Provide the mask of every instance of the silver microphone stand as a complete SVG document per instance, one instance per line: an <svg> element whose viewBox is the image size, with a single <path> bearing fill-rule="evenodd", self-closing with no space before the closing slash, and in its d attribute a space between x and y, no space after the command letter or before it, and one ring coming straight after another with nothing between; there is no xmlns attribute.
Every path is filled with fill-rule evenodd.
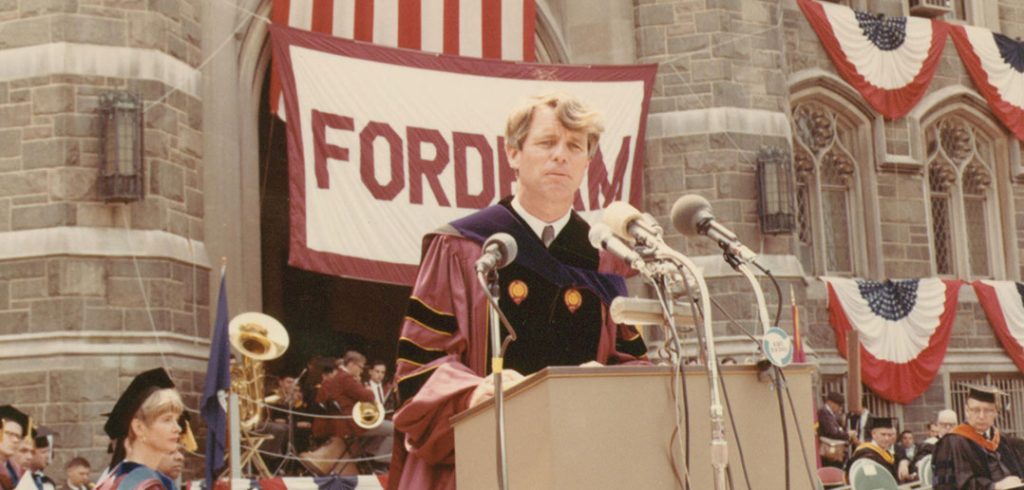
<svg viewBox="0 0 1024 490"><path fill-rule="evenodd" d="M698 286L703 323L705 350L709 377L711 437L711 450L710 457L714 473L715 490L727 490L728 445L725 433L724 411L722 401L722 387L714 341L714 335L711 314L710 294L705 279L691 259L667 246L661 238L663 229L651 218L643 224L651 236L637 236L638 253L655 261L670 263L685 278L686 271L693 277ZM672 330L672 336L677 335L673 318L671 293L663 276L663 281L652 280L661 301L667 324Z"/></svg>
<svg viewBox="0 0 1024 490"><path fill-rule="evenodd" d="M516 339L516 332L501 312L498 300L499 292L498 275L495 269L478 272L478 280L483 287L489 303L489 326L491 341L491 369L494 376L494 400L496 424L497 468L498 481L500 490L508 490L509 486L508 482L507 451L504 411L504 396L502 378L504 354L509 344ZM503 324L510 333L503 342L501 339L501 328Z"/></svg>

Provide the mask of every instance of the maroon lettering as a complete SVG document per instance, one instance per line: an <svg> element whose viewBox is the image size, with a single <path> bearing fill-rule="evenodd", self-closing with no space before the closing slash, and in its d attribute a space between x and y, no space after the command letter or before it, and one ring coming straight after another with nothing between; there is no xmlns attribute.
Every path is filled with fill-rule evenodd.
<svg viewBox="0 0 1024 490"><path fill-rule="evenodd" d="M494 197L494 177L493 150L484 135L455 132L453 138L455 168L456 202L457 208L470 209L480 209L490 204ZM477 195L469 194L468 184L467 154L467 148L473 148L480 157L482 189Z"/></svg>
<svg viewBox="0 0 1024 490"><path fill-rule="evenodd" d="M498 156L498 184L499 196L504 197L512 194L512 184L516 181L517 177L515 170L511 168L507 156L504 137L499 136L497 140Z"/></svg>
<svg viewBox="0 0 1024 490"><path fill-rule="evenodd" d="M388 201L393 199L401 191L404 186L403 150L401 138L387 123L379 122L369 122L360 133L360 173L362 182L376 199ZM384 185L377 181L374 170L374 142L379 137L384 138L389 147L390 155L390 181Z"/></svg>
<svg viewBox="0 0 1024 490"><path fill-rule="evenodd" d="M449 147L439 130L410 127L407 130L407 139L409 158L409 180L410 202L414 204L423 204L422 180L426 179L439 205L451 207L440 183L439 176L449 162ZM431 159L424 159L422 155L422 145L425 143L433 145L435 149L435 157Z"/></svg>
<svg viewBox="0 0 1024 490"><path fill-rule="evenodd" d="M608 173L599 147L590 163L588 171L588 182L589 210L595 210L602 209L615 200L621 200L624 186L624 178L627 167L631 136L624 136L622 142L619 153L616 159L611 181L608 181ZM600 195L605 197L602 205L599 200Z"/></svg>
<svg viewBox="0 0 1024 490"><path fill-rule="evenodd" d="M314 171L318 189L325 189L329 188L329 175L327 167L327 159L349 161L349 149L326 143L326 128L351 131L354 129L354 123L352 118L335 114L321 112L314 109L312 113L313 144L314 154Z"/></svg>

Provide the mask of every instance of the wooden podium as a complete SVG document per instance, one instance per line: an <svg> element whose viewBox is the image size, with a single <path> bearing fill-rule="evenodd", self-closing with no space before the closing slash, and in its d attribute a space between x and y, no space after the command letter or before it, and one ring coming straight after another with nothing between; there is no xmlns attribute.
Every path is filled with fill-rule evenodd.
<svg viewBox="0 0 1024 490"><path fill-rule="evenodd" d="M621 366L613 367L548 367L506 391L506 431L510 489L551 490L615 488L679 489L672 470L670 451L674 451L682 475L681 443L673 441L672 372L669 366ZM737 436L742 444L749 479L755 488L786 489L782 429L777 398L772 384L760 381L754 365L721 366L722 379L737 425L734 433L725 409L725 424L729 449L729 464L734 489L748 490L741 466ZM461 489L497 489L494 402L487 402L454 416L457 485ZM799 422L794 421L787 397L783 395L789 442L790 489L812 489L798 439L801 433L810 471L815 469L814 419L812 401L812 365L795 365L784 370ZM687 367L685 384L689 407L690 449L689 479L691 490L714 490L713 473L709 458L711 437L707 372L700 365ZM685 446L685 433L679 435Z"/></svg>

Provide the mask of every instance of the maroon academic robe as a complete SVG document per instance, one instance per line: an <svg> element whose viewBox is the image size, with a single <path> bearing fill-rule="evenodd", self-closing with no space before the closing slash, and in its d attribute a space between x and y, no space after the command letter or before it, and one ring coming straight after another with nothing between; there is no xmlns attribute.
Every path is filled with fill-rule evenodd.
<svg viewBox="0 0 1024 490"><path fill-rule="evenodd" d="M366 388L355 378L347 372L341 371L331 378L323 382L316 396L316 402L326 406L333 406L338 408L338 414L347 416L351 415L353 408L357 401L371 402L375 399L372 391ZM362 434L366 430L360 428L350 419L314 419L313 435L318 437L323 436L335 436L342 437Z"/></svg>
<svg viewBox="0 0 1024 490"><path fill-rule="evenodd" d="M395 415L396 438L388 483L389 490L455 489L454 454L454 433L449 421L450 417L468 408L469 397L488 371L488 323L487 300L477 279L474 264L481 254L481 245L461 236L443 233L431 237L423 258L410 301L410 314L404 320L400 336L396 376L402 406ZM603 364L646 363L644 343L634 327L614 324L607 311L607 305L602 305L600 315L603 320L593 359ZM618 259L601 251L597 271L622 275L629 270ZM413 396L407 397L410 385L416 388ZM621 352L629 347L635 354ZM417 314L411 314L413 308L419 308Z"/></svg>

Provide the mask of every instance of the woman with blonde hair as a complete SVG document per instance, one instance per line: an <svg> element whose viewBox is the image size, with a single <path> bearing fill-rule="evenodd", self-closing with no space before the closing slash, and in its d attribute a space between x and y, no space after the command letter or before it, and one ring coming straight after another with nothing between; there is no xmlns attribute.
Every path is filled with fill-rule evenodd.
<svg viewBox="0 0 1024 490"><path fill-rule="evenodd" d="M182 400L165 369L159 368L142 373L135 378L116 403L104 427L115 448L115 452L109 472L98 483L97 490L177 490L173 480L157 471L164 456L177 449L182 430L178 422L184 408Z"/></svg>

